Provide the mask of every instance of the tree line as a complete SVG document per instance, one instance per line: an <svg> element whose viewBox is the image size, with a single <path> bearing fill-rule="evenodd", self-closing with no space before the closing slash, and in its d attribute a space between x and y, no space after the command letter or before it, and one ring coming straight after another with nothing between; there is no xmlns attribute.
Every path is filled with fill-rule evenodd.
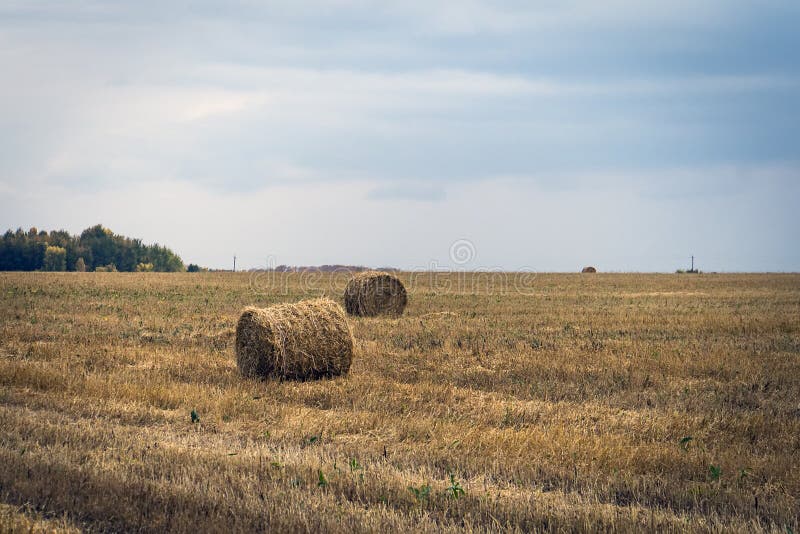
<svg viewBox="0 0 800 534"><path fill-rule="evenodd" d="M181 258L168 248L156 244L147 246L140 240L117 235L110 230L99 224L85 230L78 236L74 236L63 230L46 232L31 228L26 232L20 228L15 231L8 230L0 240L0 271L34 271L38 270L57 271L144 271L175 272L187 270Z"/></svg>

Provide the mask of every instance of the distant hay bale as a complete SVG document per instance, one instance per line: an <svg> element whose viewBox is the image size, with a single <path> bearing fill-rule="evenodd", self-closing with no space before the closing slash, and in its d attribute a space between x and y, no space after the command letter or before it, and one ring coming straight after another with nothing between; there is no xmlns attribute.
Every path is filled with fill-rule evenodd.
<svg viewBox="0 0 800 534"><path fill-rule="evenodd" d="M344 294L344 302L347 313L358 316L394 315L398 316L402 314L407 303L407 295L406 290L401 281L395 276L386 272L368 271L355 275L347 284Z"/></svg>
<svg viewBox="0 0 800 534"><path fill-rule="evenodd" d="M348 372L352 361L354 340L344 312L339 304L327 298L321 298L290 304L279 304L264 309L249 307L244 309L236 327L235 345L237 366L244 377L270 377L303 380L342 375Z"/></svg>
<svg viewBox="0 0 800 534"><path fill-rule="evenodd" d="M586 266L588 267L584 267L581 272L584 273L596 273L597 271L597 269L595 267L591 266Z"/></svg>

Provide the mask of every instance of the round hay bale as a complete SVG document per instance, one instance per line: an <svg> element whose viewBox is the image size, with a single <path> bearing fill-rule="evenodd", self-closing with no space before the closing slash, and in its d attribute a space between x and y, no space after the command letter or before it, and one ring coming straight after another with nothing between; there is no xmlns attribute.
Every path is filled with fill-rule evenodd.
<svg viewBox="0 0 800 534"><path fill-rule="evenodd" d="M595 267L591 266L586 266L588 267L584 267L581 272L584 273L596 273L597 271L597 269Z"/></svg>
<svg viewBox="0 0 800 534"><path fill-rule="evenodd" d="M342 375L348 372L352 362L354 342L351 330L344 312L339 304L327 298L321 298L290 304L281 304L262 309L250 307L244 309L237 325L235 342L237 366L244 377L270 377L303 380Z"/></svg>
<svg viewBox="0 0 800 534"><path fill-rule="evenodd" d="M402 314L407 303L407 295L406 290L401 281L395 276L386 272L368 271L356 275L348 282L344 294L344 302L347 313L358 316L394 315L398 316Z"/></svg>

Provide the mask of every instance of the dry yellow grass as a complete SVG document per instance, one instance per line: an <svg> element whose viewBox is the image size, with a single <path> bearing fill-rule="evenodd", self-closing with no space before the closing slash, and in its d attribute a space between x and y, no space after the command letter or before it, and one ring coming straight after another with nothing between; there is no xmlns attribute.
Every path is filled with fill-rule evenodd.
<svg viewBox="0 0 800 534"><path fill-rule="evenodd" d="M47 534L51 533L70 534L81 532L78 528L63 517L59 518L46 518L41 514L25 506L21 507L4 504L0 504L0 532L10 534Z"/></svg>
<svg viewBox="0 0 800 534"><path fill-rule="evenodd" d="M315 382L248 381L238 376L233 349L233 331L242 306L298 301L343 286L347 279L314 278L317 290L287 273L279 281L289 292L254 291L248 274L2 273L0 279L0 498L9 514L0 513L0 530L24 530L25 521L60 521L55 527L121 531L427 531L625 531L800 532L800 275L538 275L529 296L507 291L478 275L433 277L400 275L409 292L409 304L403 317L351 319L358 347L349 376Z"/></svg>

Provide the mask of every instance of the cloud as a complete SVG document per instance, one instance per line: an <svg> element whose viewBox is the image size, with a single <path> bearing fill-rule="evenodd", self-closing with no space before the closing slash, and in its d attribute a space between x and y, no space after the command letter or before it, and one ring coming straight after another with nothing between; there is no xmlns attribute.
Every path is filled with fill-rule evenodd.
<svg viewBox="0 0 800 534"><path fill-rule="evenodd" d="M262 68L212 64L189 67L168 84L107 82L77 79L41 85L23 97L21 87L0 90L13 105L3 120L28 146L7 153L8 174L18 181L66 183L79 187L101 187L121 181L161 178L189 180L220 188L252 189L293 180L339 180L370 176L390 182L409 176L440 182L483 179L499 174L535 175L537 171L570 171L595 168L630 168L680 164L693 165L740 157L759 158L759 149L787 156L797 147L796 124L751 121L750 113L781 113L758 95L785 95L788 105L797 100L795 79L781 76L702 76L657 81L644 79L587 81L535 79L487 72L439 71L384 73L333 70ZM732 120L750 124L747 136ZM766 106L765 110L748 110L748 102ZM751 135L763 137L755 145Z"/></svg>
<svg viewBox="0 0 800 534"><path fill-rule="evenodd" d="M377 201L383 201L402 200L406 201L439 202L444 201L446 197L446 193L444 189L440 187L425 185L410 184L406 183L401 185L385 186L376 187L368 191L366 198Z"/></svg>
<svg viewBox="0 0 800 534"><path fill-rule="evenodd" d="M278 264L354 263L419 269L456 266L449 257L450 246L458 239L469 239L476 253L470 268L572 271L590 262L606 270L645 270L670 271L683 266L691 254L697 256L704 270L796 270L800 255L786 244L800 221L794 202L800 193L800 165L781 169L753 167L742 171L750 181L746 188L733 188L724 195L712 195L705 191L683 196L656 194L646 188L657 178L644 173L624 177L613 185L601 174L572 178L580 187L555 189L507 177L466 184L448 191L446 201L431 202L405 198L362 201L365 193L382 187L370 180L276 186L248 192L215 192L187 182L156 181L124 184L110 191L78 191L50 185L36 191L11 190L0 199L0 224L9 227L64 228L75 233L99 222L118 232L173 247L187 262L226 268L236 253L240 268L262 267L270 255ZM684 169L687 182L704 175L710 182L724 184L730 176L726 169Z"/></svg>
<svg viewBox="0 0 800 534"><path fill-rule="evenodd" d="M116 230L186 248L187 260L226 266L230 248L278 253L288 263L335 262L402 265L438 260L455 237L475 237L480 257L494 265L566 268L590 255L620 268L663 268L690 248L716 248L720 265L756 266L749 254L772 259L776 265L799 265L773 244L788 240L793 214L785 203L797 180L800 126L792 111L800 107L800 36L796 30L800 5L784 0L757 5L743 0L657 3L630 0L496 3L478 0L392 3L356 0L315 3L280 1L110 3L90 0L71 7L55 0L0 4L0 193L4 224L73 225L75 232L101 219ZM708 213L701 231L682 221L697 219L696 212ZM732 242L743 239L741 256L732 256ZM216 236L210 243L194 237L194 230ZM730 223L731 213L743 214L741 223ZM364 229L363 220L380 222Z"/></svg>

